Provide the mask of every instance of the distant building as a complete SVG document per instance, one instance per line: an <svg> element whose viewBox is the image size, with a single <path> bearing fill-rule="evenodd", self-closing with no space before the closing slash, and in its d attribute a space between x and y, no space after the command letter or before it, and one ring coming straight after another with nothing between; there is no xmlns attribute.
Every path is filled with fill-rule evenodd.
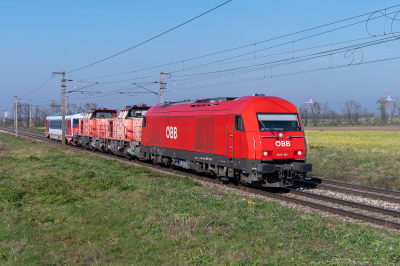
<svg viewBox="0 0 400 266"><path fill-rule="evenodd" d="M9 112L6 111L5 114L5 118L9 118Z"/></svg>

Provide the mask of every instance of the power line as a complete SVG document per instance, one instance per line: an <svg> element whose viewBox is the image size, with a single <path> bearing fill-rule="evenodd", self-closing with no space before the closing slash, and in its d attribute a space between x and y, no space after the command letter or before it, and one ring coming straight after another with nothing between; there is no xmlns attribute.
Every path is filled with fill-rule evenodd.
<svg viewBox="0 0 400 266"><path fill-rule="evenodd" d="M235 81L222 83L205 85L201 86L185 88L165 91L168 92L172 92L186 90L205 88L212 87L228 85L232 84L249 82L254 81L274 78L283 77L302 74L317 72L325 70L327 70L343 68L354 66L362 65L381 62L400 59L400 57L393 57L395 58L390 58L382 59L354 64L336 66L325 68L321 68L310 70L301 71L295 72L276 75L265 77L260 77Z"/></svg>
<svg viewBox="0 0 400 266"><path fill-rule="evenodd" d="M236 50L267 42L279 39L306 32L336 24L346 21L351 20L379 12L379 11L391 9L400 6L400 5L395 5L390 7L375 11L366 13L352 17L325 24L296 32L287 34L272 38L257 42L228 49L221 51L208 54L187 59L165 64L150 67L137 70L130 71L119 73L90 78L85 79L83 80L97 79L101 78L127 74L148 70L156 68L163 67L180 63L194 60L215 55ZM398 12L396 11L391 13L374 18L361 21L356 23L357 24L382 17L382 16L386 16ZM321 34L333 31L332 30L324 32L319 34ZM340 27L336 29L340 29L344 27ZM232 58L230 58L222 60L228 60ZM290 43L294 41L290 41ZM157 76L159 75L152 75ZM355 24L350 24L353 25ZM295 40L298 41L300 40Z"/></svg>
<svg viewBox="0 0 400 266"><path fill-rule="evenodd" d="M32 94L37 91L50 81L54 76L50 77L49 79L36 89L30 93L21 97L20 99L24 98Z"/></svg>
<svg viewBox="0 0 400 266"><path fill-rule="evenodd" d="M207 72L203 73L193 74L186 78L171 81L185 81L185 83L204 81L212 79L234 75L247 73L265 69L266 65L269 68L274 68L285 65L292 64L305 61L319 58L329 56L347 51L357 50L362 48L398 40L400 39L399 37L389 37L381 39L363 43L335 49L325 51L302 56L284 59L271 62L264 63L248 66L239 67L220 71ZM176 85L180 85L184 83L173 84ZM212 78L206 77L211 76ZM186 80L191 80L188 82Z"/></svg>
<svg viewBox="0 0 400 266"><path fill-rule="evenodd" d="M0 107L4 107L8 105L10 103L16 98L14 96L7 104L0 106Z"/></svg>
<svg viewBox="0 0 400 266"><path fill-rule="evenodd" d="M335 54L341 53L345 51L351 51L374 45L381 44L387 42L400 39L392 36L366 42L320 52L302 56L270 62L249 66L239 67L231 69L220 71L201 73L190 75L190 77L176 80L172 81L185 81L189 79L189 82L174 84L172 85L179 85L188 83L205 81L214 79L221 78L232 75L232 81L233 79L233 75L243 74L258 71L264 69L267 64L270 69L285 65L297 63L328 56ZM116 91L121 91L122 87L121 89L113 91L108 92L105 96L109 96L119 93ZM362 38L357 40L371 39L371 36L366 38ZM93 97L90 99L100 98L105 97L103 96ZM329 45L324 45L315 48L325 47ZM232 84L238 82L229 82L226 84ZM145 82L149 86L154 84ZM335 43L335 44L346 43L346 42ZM129 87L131 85L128 85L123 88ZM211 85L205 85L206 88ZM309 50L309 48L301 50ZM215 84L210 86L216 86ZM205 86L199 86L201 88ZM264 75L265 78L265 72Z"/></svg>
<svg viewBox="0 0 400 266"><path fill-rule="evenodd" d="M127 49L123 51L113 55L101 60L96 62L74 70L66 72L66 73L70 73L89 67L99 63L107 60L124 53L135 48L140 46L157 38L180 27L198 18L203 16L208 13L232 1L233 0L229 0L217 6L193 18L177 26L162 33L143 42Z"/></svg>

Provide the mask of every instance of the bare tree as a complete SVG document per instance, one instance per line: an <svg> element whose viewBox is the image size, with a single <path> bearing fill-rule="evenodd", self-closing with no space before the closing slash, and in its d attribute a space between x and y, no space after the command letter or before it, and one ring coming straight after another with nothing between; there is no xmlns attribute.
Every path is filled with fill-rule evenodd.
<svg viewBox="0 0 400 266"><path fill-rule="evenodd" d="M330 126L338 125L339 123L339 117L338 113L337 113L333 110L329 110L328 116L330 120L329 125L330 123Z"/></svg>
<svg viewBox="0 0 400 266"><path fill-rule="evenodd" d="M366 119L367 126L368 125L372 124L371 123L371 118L369 110L365 107L363 109L363 115Z"/></svg>
<svg viewBox="0 0 400 266"><path fill-rule="evenodd" d="M20 109L19 112L21 112L21 116L23 119L24 124L25 122L25 127L29 127L30 113L30 104L26 103L21 103Z"/></svg>
<svg viewBox="0 0 400 266"><path fill-rule="evenodd" d="M310 105L310 109L312 121L312 125L315 126L316 126L319 120L321 112L321 104L319 102L315 101L314 103Z"/></svg>
<svg viewBox="0 0 400 266"><path fill-rule="evenodd" d="M396 115L398 111L398 106L397 108L398 102L396 101L397 100L393 101L387 106L388 112L390 116L390 123L391 125L395 125L395 121Z"/></svg>
<svg viewBox="0 0 400 266"><path fill-rule="evenodd" d="M309 106L309 105L304 103L305 104L302 104L299 108L299 110L300 116L304 127L305 126L308 124Z"/></svg>
<svg viewBox="0 0 400 266"><path fill-rule="evenodd" d="M382 97L377 101L378 106L377 110L378 110L380 118L380 124L382 125L386 125L387 121L388 114L387 111L387 102L386 98Z"/></svg>
<svg viewBox="0 0 400 266"><path fill-rule="evenodd" d="M326 102L322 104L322 112L323 124L325 127L325 120L329 115L330 108L328 106L328 102Z"/></svg>
<svg viewBox="0 0 400 266"><path fill-rule="evenodd" d="M345 107L345 112L347 120L347 123L349 127L352 123L353 113L354 115L355 104L354 100L349 100L351 101L346 101L345 104L344 109Z"/></svg>
<svg viewBox="0 0 400 266"><path fill-rule="evenodd" d="M359 117L361 113L362 109L362 107L360 103L355 102L354 105L354 119L355 125L358 125L359 123Z"/></svg>
<svg viewBox="0 0 400 266"><path fill-rule="evenodd" d="M41 111L39 106L35 106L35 108L33 110L33 114L32 117L33 115L32 123L33 121L33 126L40 126L41 124Z"/></svg>
<svg viewBox="0 0 400 266"><path fill-rule="evenodd" d="M395 101L395 106L397 110L397 115L399 119L400 117L400 99L397 97Z"/></svg>

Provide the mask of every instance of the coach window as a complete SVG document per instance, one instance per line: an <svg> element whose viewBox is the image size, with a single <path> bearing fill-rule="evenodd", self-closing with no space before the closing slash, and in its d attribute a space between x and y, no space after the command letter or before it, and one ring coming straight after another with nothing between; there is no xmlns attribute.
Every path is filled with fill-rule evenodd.
<svg viewBox="0 0 400 266"><path fill-rule="evenodd" d="M245 131L245 129L242 117L239 115L240 116L235 116L235 130L238 131Z"/></svg>

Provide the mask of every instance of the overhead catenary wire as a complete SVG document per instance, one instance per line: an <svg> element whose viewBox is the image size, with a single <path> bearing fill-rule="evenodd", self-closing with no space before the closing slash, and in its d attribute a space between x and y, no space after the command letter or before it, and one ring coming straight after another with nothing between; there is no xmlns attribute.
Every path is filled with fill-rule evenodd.
<svg viewBox="0 0 400 266"><path fill-rule="evenodd" d="M1 106L0 107L5 107L16 99L15 98L14 96L10 101L5 104Z"/></svg>
<svg viewBox="0 0 400 266"><path fill-rule="evenodd" d="M256 71L261 70L266 66L275 68L281 66L305 61L328 56L348 51L355 50L392 41L400 40L400 38L396 37L390 37L379 40L375 40L371 42L367 42L363 44L356 44L351 46L343 47L331 50L316 53L292 58L287 58L280 60L248 66L239 67L225 70L221 70L210 72L194 74L187 78L179 79L178 80L172 79L172 82L180 81L184 81L186 83L204 81L218 77L223 77L234 74L242 74ZM183 83L178 83L177 86ZM248 69L250 70L243 70Z"/></svg>
<svg viewBox="0 0 400 266"><path fill-rule="evenodd" d="M236 50L267 42L280 39L302 33L329 26L368 15L373 14L380 11L385 10L391 9L400 6L400 5L396 5L378 10L366 13L348 18L329 23L307 29L287 34L257 42L236 47L217 52L212 53L187 59L176 61L171 63L163 64L146 68L118 73L114 74L95 77L83 79L81 80L86 80L97 79L119 75L121 75L148 70L172 65L184 62L186 62L211 56ZM367 21L377 19L385 15L383 15L378 17L370 19L367 19L357 23L357 24L367 22ZM395 11L386 15L393 14L399 11ZM291 43L299 40L292 41L287 43ZM228 60L227 58L222 60ZM151 76L157 76L156 74ZM355 25L354 23L350 25ZM326 31L326 33L331 31Z"/></svg>
<svg viewBox="0 0 400 266"><path fill-rule="evenodd" d="M185 71L194 70L230 64L248 61L257 60L268 57L287 54L296 52L295 53L308 50L331 46L351 42L381 37L386 35L375 35L377 36L372 36L361 38L332 43L317 46L309 47L302 49L294 50L290 49L290 50L278 53L274 53L262 56L256 57L247 58L239 60L231 61L227 62L215 61L216 64L212 65L206 64L186 69ZM142 79L154 77L159 76L158 75L152 75L136 78L127 79L114 81L102 81L96 83L99 83L109 84L114 83L119 83L138 79ZM203 74L187 74L178 76L174 75L174 77L186 77L184 76L190 77L199 75ZM174 71L168 71L171 73L175 73L182 72L182 70L178 70ZM86 82L84 79L82 80L75 80L78 82ZM153 82L142 82L142 84L151 83ZM172 79L173 81L177 81L176 79ZM394 38L393 36L390 38Z"/></svg>
<svg viewBox="0 0 400 266"><path fill-rule="evenodd" d="M322 71L327 70L337 69L349 67L375 63L400 59L400 57L396 57L392 58L388 58L370 61L366 62L362 62L357 64L353 64L336 66L315 69L295 72L275 75L271 76L253 78L249 79L245 79L231 82L220 83L214 84L204 85L196 87L193 87L178 89L173 90L174 91L179 91L196 89L212 87L228 85L232 84L249 82L254 81L260 80L267 79L282 77L309 73ZM172 90L168 90L164 91L167 92L172 92Z"/></svg>
<svg viewBox="0 0 400 266"><path fill-rule="evenodd" d="M30 93L19 98L22 99L26 97L29 96L37 91L50 81L54 76L54 75L52 76L41 85Z"/></svg>
<svg viewBox="0 0 400 266"><path fill-rule="evenodd" d="M201 17L219 8L232 1L233 0L229 0L225 2L201 14L195 17L168 30L149 39L132 47L131 47L113 55L93 63L87 65L67 72L65 73L70 73L75 72L79 70L81 70L105 61L112 58L122 54L140 46L151 41L168 33L172 31Z"/></svg>
<svg viewBox="0 0 400 266"><path fill-rule="evenodd" d="M146 77L151 77L158 76L158 73L157 75L153 75L145 77L140 77L136 78L113 81L105 82L102 86L113 83L121 83L134 80L148 78ZM197 76L203 75L207 75L203 73L199 73L201 74L192 74L195 75L199 75ZM110 95L112 95L116 93L110 92L105 92ZM227 59L221 59L223 60L218 60L218 62L225 60L229 60ZM96 86L91 87L94 89L94 87L97 87L101 84L99 84ZM296 52L299 50L294 50L290 52ZM360 17L366 14L364 14L362 15L357 16L355 17ZM175 72L177 73L181 71L182 70L179 70ZM255 58L257 59L261 58L259 56ZM247 58L243 60L251 60ZM186 68L185 71L188 71L188 68ZM374 12L369 12L368 14L370 14ZM254 45L255 44L251 44L247 46ZM307 30L304 30L300 32L303 32ZM277 37L273 39L280 38L278 37ZM187 75L182 75L182 77L185 76ZM125 86L128 87L129 87L129 85ZM294 41L290 41L290 43L292 42ZM190 60L186 60L184 61L188 61ZM181 62L183 61L179 61L177 62ZM245 68L249 68L251 67L247 67ZM183 81L186 79L182 79ZM83 81L85 80L81 80L79 81ZM315 29L316 27L312 28ZM221 63L224 64L224 63L225 62ZM224 72L224 71L225 70L221 71ZM400 6L400 5L396 5L399 6ZM350 19L345 19L348 20ZM346 20L341 20L344 21ZM257 66L252 66L255 67ZM246 72L241 72L244 73ZM396 7L395 5L394 7ZM331 22L330 24L332 24ZM321 27L320 25L319 27ZM247 54L249 54L248 52ZM296 59L295 57L294 59ZM240 61L242 61L241 59ZM99 97L101 97L100 95ZM93 99L92 97L91 99Z"/></svg>

